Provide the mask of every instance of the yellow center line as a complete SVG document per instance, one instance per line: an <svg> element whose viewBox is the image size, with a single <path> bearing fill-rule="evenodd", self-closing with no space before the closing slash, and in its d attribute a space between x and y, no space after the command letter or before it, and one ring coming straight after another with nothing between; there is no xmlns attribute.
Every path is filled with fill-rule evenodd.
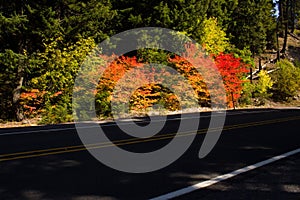
<svg viewBox="0 0 300 200"><path fill-rule="evenodd" d="M162 135L158 135L147 139L135 138L120 140L109 142L96 143L85 145L87 146L81 145L70 146L62 147L37 150L20 152L0 155L0 162L12 160L23 159L27 158L40 157L50 155L60 154L87 150L103 148L109 147L117 145L118 146L133 144L148 142L161 140L170 139L174 137L174 136L179 137L193 135L195 131L188 131L190 132L172 133ZM223 131L242 128L258 126L283 122L296 120L300 120L300 116L295 117L290 117L278 119L271 120L267 120L256 122L245 123L232 125L221 127L209 128L210 132L213 132L223 130ZM197 134L203 134L207 132L208 128L197 130Z"/></svg>
<svg viewBox="0 0 300 200"><path fill-rule="evenodd" d="M84 145L78 145L62 147L53 148L37 150L20 152L14 153L12 153L0 155L0 158L3 157L18 155L33 153L40 153L50 151L68 150L75 149L73 148L89 147L101 145L111 144L111 142L98 142L100 143L95 143ZM138 141L143 139L137 138L129 138L131 139L126 139L111 141L116 144L117 143L121 143L125 142L138 140ZM170 134L158 135L151 137L153 138L159 138L167 136L173 136L177 133L168 133ZM189 132L182 132L178 134L191 133ZM195 131L194 129L193 133Z"/></svg>

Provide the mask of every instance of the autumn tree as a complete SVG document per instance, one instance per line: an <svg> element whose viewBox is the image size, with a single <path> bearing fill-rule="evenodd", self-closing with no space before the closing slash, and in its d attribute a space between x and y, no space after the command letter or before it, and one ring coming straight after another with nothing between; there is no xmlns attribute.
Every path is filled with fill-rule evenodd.
<svg viewBox="0 0 300 200"><path fill-rule="evenodd" d="M247 66L247 65L242 62L240 58L236 58L231 54L219 54L215 59L216 66L217 66L220 73L223 79L227 95L227 102L228 100L230 106L232 106L233 101L237 101L241 96L241 92L243 87L243 83L245 82L244 78L248 71Z"/></svg>
<svg viewBox="0 0 300 200"><path fill-rule="evenodd" d="M202 43L205 50L211 54L217 55L221 53L223 53L227 50L229 50L230 46L229 40L226 35L226 33L218 24L218 22L216 18L210 18L204 21L203 33L203 35L201 38Z"/></svg>

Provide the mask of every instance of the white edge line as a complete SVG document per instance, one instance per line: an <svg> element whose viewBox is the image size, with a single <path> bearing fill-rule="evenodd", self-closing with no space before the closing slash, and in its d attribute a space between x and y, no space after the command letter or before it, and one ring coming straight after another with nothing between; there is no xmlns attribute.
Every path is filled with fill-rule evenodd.
<svg viewBox="0 0 300 200"><path fill-rule="evenodd" d="M72 128L54 128L38 130L26 131L22 131L8 132L0 133L0 137L3 136L14 135L18 135L34 133L52 132L61 131L73 130L77 129L74 127L70 127ZM247 113L248 112L241 111L237 113L229 113L225 111L213 111L216 112L226 112L226 115L233 115L252 114L258 113L273 112L278 112L278 110L267 110L263 111L255 111ZM167 120L170 121L181 119L182 120L193 119L193 117L188 117L190 118L177 118ZM89 126L85 127L79 127L83 129L88 128L92 128L97 127L99 126ZM116 124L103 124L105 125L100 125L103 126L112 126ZM200 114L200 118L207 118L211 116L201 116L201 112ZM130 124L130 123L125 121L121 123L124 124ZM98 124L100 122L94 121L90 122L92 123L96 123ZM153 120L153 122L160 122L160 120ZM38 126L34 126L32 127L36 127ZM217 116L219 115L214 115ZM140 121L135 121L138 122ZM223 116L222 114L221 116Z"/></svg>
<svg viewBox="0 0 300 200"><path fill-rule="evenodd" d="M263 161L257 163L231 172L223 175L221 175L206 181L200 182L196 184L169 193L153 198L149 199L152 200L165 200L174 198L194 191L200 189L211 186L212 185L228 179L238 175L255 169L274 162L282 159L296 154L300 152L300 148L297 149L280 155L279 155Z"/></svg>

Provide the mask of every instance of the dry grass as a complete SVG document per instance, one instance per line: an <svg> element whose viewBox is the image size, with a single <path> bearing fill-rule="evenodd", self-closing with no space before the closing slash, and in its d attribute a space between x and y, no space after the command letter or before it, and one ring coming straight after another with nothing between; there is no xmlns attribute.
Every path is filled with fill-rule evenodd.
<svg viewBox="0 0 300 200"><path fill-rule="evenodd" d="M298 40L289 35L288 38L286 56L286 58L293 62L297 61L300 62L300 40ZM274 69L275 63L267 63L271 60L273 60L277 58L277 54L276 50L267 50L261 55L262 61L262 65L266 64L267 65L265 69L268 70ZM282 48L284 39L283 38L279 38L279 44L281 50ZM259 60L257 57L255 60L255 64L257 67L258 69L259 64ZM300 34L300 30L296 30L299 31Z"/></svg>

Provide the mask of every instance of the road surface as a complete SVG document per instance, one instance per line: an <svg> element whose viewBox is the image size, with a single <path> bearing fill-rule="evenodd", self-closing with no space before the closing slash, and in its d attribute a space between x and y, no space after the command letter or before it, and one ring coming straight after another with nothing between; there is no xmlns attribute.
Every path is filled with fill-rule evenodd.
<svg viewBox="0 0 300 200"><path fill-rule="evenodd" d="M77 134L73 124L20 128L0 129L0 199L32 200L47 199L81 200L86 199L147 199L165 197L162 196L214 178L235 171L271 158L300 148L300 109L264 109L260 110L246 110L228 111L224 129L218 143L210 154L203 159L198 159L198 153L204 137L204 131L210 120L209 113L201 114L199 133L190 147L185 154L172 164L158 171L142 174L136 174L120 172L104 165L91 156L82 144ZM176 199L299 199L300 195L300 153L296 153L285 158L235 176L195 191L176 197ZM158 137L154 140L141 140L133 142L116 142L123 148L135 152L146 152L158 149L167 144L173 137ZM112 123L101 124L110 138L115 141L127 141L127 136L120 134L120 130ZM173 133L178 126L180 116L170 116L161 134ZM101 144L90 144L94 148L111 148L101 146ZM146 125L147 121L142 120L140 125ZM195 117L200 116L196 112Z"/></svg>

